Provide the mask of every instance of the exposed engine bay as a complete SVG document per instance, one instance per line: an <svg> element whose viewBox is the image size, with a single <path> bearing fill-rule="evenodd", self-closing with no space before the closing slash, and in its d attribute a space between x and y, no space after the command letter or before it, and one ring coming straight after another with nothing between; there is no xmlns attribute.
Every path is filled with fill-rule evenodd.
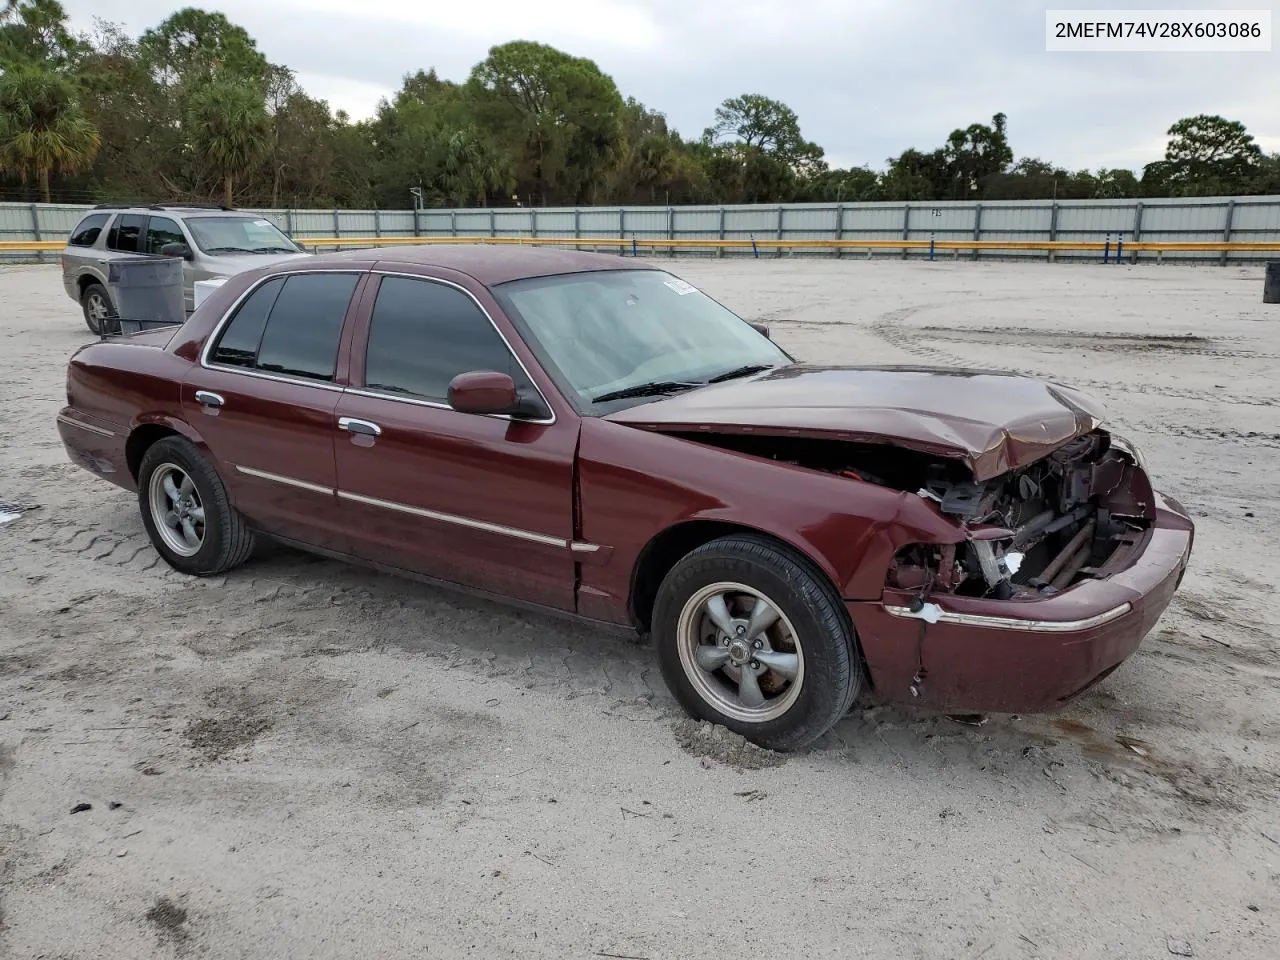
<svg viewBox="0 0 1280 960"><path fill-rule="evenodd" d="M1029 466L986 481L975 481L962 462L898 447L801 438L717 435L712 442L718 446L909 492L936 503L939 511L962 525L968 537L956 544L916 544L900 549L888 572L886 587L925 596L942 593L1005 600L1038 598L1062 591L1083 578L1101 576L1135 549L1154 516L1149 483L1134 453L1115 443L1106 431L1096 430L1075 438ZM704 444L713 438L690 436Z"/></svg>

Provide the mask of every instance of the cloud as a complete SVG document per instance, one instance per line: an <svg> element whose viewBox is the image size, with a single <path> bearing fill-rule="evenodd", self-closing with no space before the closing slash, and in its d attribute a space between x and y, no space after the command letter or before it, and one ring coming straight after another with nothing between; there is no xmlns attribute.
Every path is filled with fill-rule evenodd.
<svg viewBox="0 0 1280 960"><path fill-rule="evenodd" d="M1118 166L1138 168L1162 154L1167 127L1178 118L1205 111L1241 120L1267 149L1280 149L1280 125L1271 94L1280 84L1280 66L1270 54L1161 54L1051 53L1044 50L1044 7L1019 0L688 0L487 0L421 3L417 0L367 0L356 6L341 0L221 0L216 7L249 31L270 60L293 67L307 91L358 118L369 116L408 72L433 67L444 77L462 81L491 46L514 39L538 40L595 60L623 92L666 114L673 127L692 138L711 122L715 106L726 97L753 91L780 99L797 111L805 136L823 145L831 163L879 166L908 147L933 149L954 129L1005 112L1015 156L1034 156L1072 168ZM136 35L173 12L172 0L63 0L77 27L88 29L93 15L125 24ZM1237 2L1165 0L1161 8L1233 8Z"/></svg>

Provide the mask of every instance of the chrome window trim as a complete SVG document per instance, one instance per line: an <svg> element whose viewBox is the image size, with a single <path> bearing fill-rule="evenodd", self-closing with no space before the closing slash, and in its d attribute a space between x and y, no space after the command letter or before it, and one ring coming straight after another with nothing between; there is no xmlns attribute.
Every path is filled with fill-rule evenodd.
<svg viewBox="0 0 1280 960"><path fill-rule="evenodd" d="M478 520L466 517L415 507L409 505L339 490L336 495L342 499L434 520L523 540L561 548L567 548L570 542L562 538Z"/></svg>
<svg viewBox="0 0 1280 960"><path fill-rule="evenodd" d="M345 387L330 382L277 375L227 364L212 363L208 357L225 327L245 300L264 284L276 278L308 273L351 273L399 277L443 284L459 290L468 296L482 312L543 402L551 412L551 417L538 419L516 418L508 414L489 414L484 416L493 419L540 425L554 425L558 420L555 410L519 356L483 304L466 288L451 281L417 274L387 270L356 270L321 266L300 269L274 274L260 279L240 294L224 312L206 339L199 357L199 367L294 385L310 386L370 398L457 412L446 402L394 395L360 387Z"/></svg>
<svg viewBox="0 0 1280 960"><path fill-rule="evenodd" d="M235 470L240 473L260 479L269 481L330 496L335 495L335 490L331 488L294 478L252 468L237 464Z"/></svg>
<svg viewBox="0 0 1280 960"><path fill-rule="evenodd" d="M1044 633L1065 633L1089 629L1109 623L1131 612L1132 606L1128 601L1094 616L1082 619L1067 621L1059 621L958 613L941 609L937 622L974 627L1019 630ZM922 619L921 614L912 612L908 607L885 604L884 609L893 616L914 619Z"/></svg>
<svg viewBox="0 0 1280 960"><path fill-rule="evenodd" d="M533 419L519 418L517 422L545 425L551 425L557 422L555 409L490 313L474 294L458 283L440 278L386 269L375 268L369 272L380 277L390 276L440 284L459 290L472 300L498 335L512 358L519 366L524 375L551 414L550 418ZM352 387L349 392L360 395L452 410L447 402L392 395ZM516 421L518 419L506 414L489 414L489 418ZM372 326L373 310L376 306L376 297L370 311L370 333ZM364 380L364 373L362 369L360 379Z"/></svg>
<svg viewBox="0 0 1280 960"><path fill-rule="evenodd" d="M66 415L62 414L58 414L56 418L58 421L104 437L113 437L117 434L109 430L88 424Z"/></svg>

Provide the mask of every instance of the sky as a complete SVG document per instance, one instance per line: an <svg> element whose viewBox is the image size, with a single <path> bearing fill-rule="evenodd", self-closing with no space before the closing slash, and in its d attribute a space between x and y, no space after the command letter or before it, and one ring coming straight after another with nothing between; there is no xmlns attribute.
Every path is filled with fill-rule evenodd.
<svg viewBox="0 0 1280 960"><path fill-rule="evenodd" d="M876 169L908 147L929 150L941 145L951 131L1005 112L1014 157L1035 157L1073 169L1125 166L1136 170L1163 155L1167 128L1180 117L1209 112L1243 122L1266 151L1280 151L1280 45L1272 53L1046 53L1044 9L1268 9L1275 0L1166 0L1156 3L1005 0L410 0L225 0L195 5L222 12L249 31L270 61L292 67L306 91L358 119L369 117L409 72L433 67L445 78L461 81L492 46L516 39L540 41L596 62L622 92L665 114L672 127L693 138L712 122L715 107L727 97L756 92L783 101L798 113L802 134L823 147L832 166L866 165ZM90 30L95 16L121 24L136 36L185 4L162 0L62 0L76 29Z"/></svg>

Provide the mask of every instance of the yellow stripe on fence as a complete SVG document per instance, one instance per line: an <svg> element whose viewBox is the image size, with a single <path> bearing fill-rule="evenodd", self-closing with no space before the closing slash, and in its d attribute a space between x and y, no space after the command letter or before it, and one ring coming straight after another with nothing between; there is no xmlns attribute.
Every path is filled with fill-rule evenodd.
<svg viewBox="0 0 1280 960"><path fill-rule="evenodd" d="M465 244L589 247L609 247L654 250L691 249L826 250L927 250L932 246L935 251L1032 251L1045 253L1076 251L1103 252L1109 245L1104 241L1047 241L876 239L728 239L585 237L511 237L478 235L474 236L298 238L297 242L307 247L369 247ZM1280 251L1280 240L1270 242L1235 242L1207 241L1159 242L1137 241L1109 244L1111 251L1172 253L1177 252L1247 252ZM60 251L66 246L65 241L0 240L0 252Z"/></svg>

